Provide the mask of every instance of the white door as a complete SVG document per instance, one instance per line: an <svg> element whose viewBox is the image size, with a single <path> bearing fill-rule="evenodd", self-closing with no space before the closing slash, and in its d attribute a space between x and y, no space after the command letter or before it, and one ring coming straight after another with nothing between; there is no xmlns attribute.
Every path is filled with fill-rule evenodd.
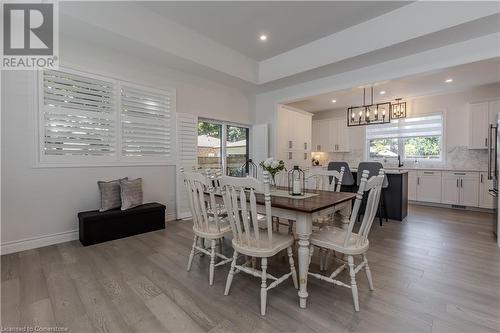
<svg viewBox="0 0 500 333"><path fill-rule="evenodd" d="M469 117L469 149L484 149L488 147L488 142L489 112L489 107L488 102L484 102L480 103L474 103L470 104Z"/></svg>
<svg viewBox="0 0 500 333"><path fill-rule="evenodd" d="M416 201L417 199L417 176L416 172L414 172L410 171L408 174L408 200Z"/></svg>
<svg viewBox="0 0 500 333"><path fill-rule="evenodd" d="M338 120L338 139L339 151L342 152L349 152L349 133L348 128L346 123L346 119L341 118L339 119Z"/></svg>
<svg viewBox="0 0 500 333"><path fill-rule="evenodd" d="M453 204L458 205L460 202L460 177L451 174L447 174L442 176L442 203L447 204Z"/></svg>
<svg viewBox="0 0 500 333"><path fill-rule="evenodd" d="M189 171L195 168L197 164L197 134L198 136L197 125L198 121L197 116L183 113L176 113L177 135L177 167L176 173L177 177L176 186L176 213L177 219L189 218L191 213L184 186L184 181L182 171L186 170Z"/></svg>
<svg viewBox="0 0 500 333"><path fill-rule="evenodd" d="M314 121L312 121L312 151L320 151L320 121L316 120Z"/></svg>
<svg viewBox="0 0 500 333"><path fill-rule="evenodd" d="M497 100L489 102L489 124L495 124L496 122L496 117L500 112L500 100Z"/></svg>
<svg viewBox="0 0 500 333"><path fill-rule="evenodd" d="M417 200L427 202L435 202L439 203L441 200L441 176L439 173L431 172L425 172L418 175L417 178Z"/></svg>
<svg viewBox="0 0 500 333"><path fill-rule="evenodd" d="M489 180L486 172L482 172L481 174L480 172L479 194L479 207L483 208L492 209L494 208L494 198L491 194L490 196L489 190L493 188L493 180Z"/></svg>
<svg viewBox="0 0 500 333"><path fill-rule="evenodd" d="M333 151L330 146L332 133L331 132L331 121L327 120L321 120L319 124L320 131L319 150L319 151L324 152L329 152Z"/></svg>
<svg viewBox="0 0 500 333"><path fill-rule="evenodd" d="M251 148L250 153L250 157L257 166L258 174L259 179L262 172L262 168L259 165L260 162L268 158L269 154L268 131L268 124L257 124L252 126L251 130L250 139Z"/></svg>
<svg viewBox="0 0 500 333"><path fill-rule="evenodd" d="M460 204L464 206L477 207L479 198L479 184L478 180L474 177L464 177L460 179Z"/></svg>

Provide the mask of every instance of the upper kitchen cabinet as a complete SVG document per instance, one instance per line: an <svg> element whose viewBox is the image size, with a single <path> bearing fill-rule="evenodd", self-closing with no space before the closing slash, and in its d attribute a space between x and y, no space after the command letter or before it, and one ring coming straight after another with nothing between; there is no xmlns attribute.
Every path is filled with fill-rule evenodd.
<svg viewBox="0 0 500 333"><path fill-rule="evenodd" d="M500 100L496 100L490 101L472 103L469 104L469 149L488 149L488 129L490 125L496 122L496 116L500 111Z"/></svg>
<svg viewBox="0 0 500 333"><path fill-rule="evenodd" d="M312 131L313 145L312 150L322 152L349 152L349 138L347 125L344 118L332 118L334 119L313 120Z"/></svg>

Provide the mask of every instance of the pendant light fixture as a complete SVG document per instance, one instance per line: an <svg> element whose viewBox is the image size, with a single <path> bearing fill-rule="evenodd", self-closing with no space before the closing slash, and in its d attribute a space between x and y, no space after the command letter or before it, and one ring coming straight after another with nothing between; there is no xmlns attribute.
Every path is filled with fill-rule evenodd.
<svg viewBox="0 0 500 333"><path fill-rule="evenodd" d="M406 102L401 102L402 98L396 98L394 103L392 104L391 105L391 119L395 119L406 118Z"/></svg>
<svg viewBox="0 0 500 333"><path fill-rule="evenodd" d="M359 106L352 106L348 108L347 113L347 126L359 126L379 124L389 123L391 118L390 112L391 110L391 102L386 102L374 104L373 101L373 85L371 88L371 103L367 105L366 102L366 88L363 88L363 105Z"/></svg>

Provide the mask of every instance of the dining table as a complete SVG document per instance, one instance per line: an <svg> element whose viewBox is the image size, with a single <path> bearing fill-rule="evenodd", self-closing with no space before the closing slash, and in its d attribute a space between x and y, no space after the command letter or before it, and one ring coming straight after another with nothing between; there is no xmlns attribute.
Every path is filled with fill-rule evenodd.
<svg viewBox="0 0 500 333"><path fill-rule="evenodd" d="M346 192L339 192L319 190L307 190L304 196L287 196L285 187L277 187L275 190L270 192L271 196L271 204L272 216L295 222L295 232L298 239L298 254L299 288L298 294L299 300L299 306L306 309L308 296L307 285L309 265L309 248L310 244L309 240L312 232L313 221L338 212L341 217L341 224L342 228L347 228L351 214L352 200L356 197L356 193ZM256 194L257 213L265 215L265 203L263 194Z"/></svg>

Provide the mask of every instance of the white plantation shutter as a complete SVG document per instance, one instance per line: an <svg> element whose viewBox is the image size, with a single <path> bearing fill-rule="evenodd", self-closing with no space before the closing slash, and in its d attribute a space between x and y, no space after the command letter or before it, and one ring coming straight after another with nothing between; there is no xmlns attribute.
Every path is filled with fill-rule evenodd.
<svg viewBox="0 0 500 333"><path fill-rule="evenodd" d="M148 159L168 160L172 158L173 153L172 148L172 117L175 95L173 91L164 91L160 92L145 88L139 88L126 85L121 85L120 91L121 113L121 150L122 156L130 158L148 157Z"/></svg>
<svg viewBox="0 0 500 333"><path fill-rule="evenodd" d="M418 137L427 136L442 136L443 130L443 116L440 112L435 114L426 115L394 120L387 124L367 126L366 131L366 135L367 139L392 138Z"/></svg>
<svg viewBox="0 0 500 333"><path fill-rule="evenodd" d="M177 189L176 193L177 219L189 218L191 215L183 180L182 170L191 171L196 168L197 162L197 144L198 130L197 128L198 120L197 116L178 112L177 117L177 178L176 185Z"/></svg>
<svg viewBox="0 0 500 333"><path fill-rule="evenodd" d="M78 75L61 71L47 70L42 73L41 85L42 95L40 119L41 147L41 159L47 161L59 160L65 156L72 156L90 158L110 159L116 157L116 122L114 81Z"/></svg>

